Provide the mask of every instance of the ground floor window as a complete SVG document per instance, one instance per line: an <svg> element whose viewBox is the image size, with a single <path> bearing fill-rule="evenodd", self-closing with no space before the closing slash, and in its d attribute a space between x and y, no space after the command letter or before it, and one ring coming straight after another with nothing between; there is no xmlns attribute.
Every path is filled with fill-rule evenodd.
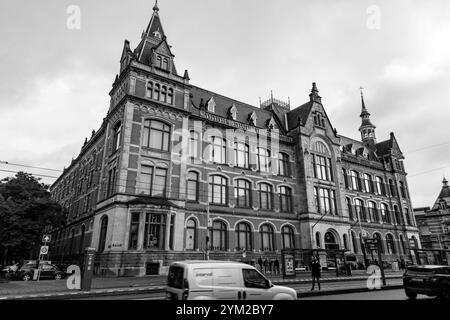
<svg viewBox="0 0 450 320"><path fill-rule="evenodd" d="M146 216L144 231L144 249L164 249L165 234L166 220L166 216L161 214L147 213Z"/></svg>

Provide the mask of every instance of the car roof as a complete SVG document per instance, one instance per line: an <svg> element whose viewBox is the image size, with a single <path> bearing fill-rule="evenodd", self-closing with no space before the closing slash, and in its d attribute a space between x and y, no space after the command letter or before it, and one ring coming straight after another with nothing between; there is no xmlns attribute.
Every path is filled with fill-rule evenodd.
<svg viewBox="0 0 450 320"><path fill-rule="evenodd" d="M186 260L184 261L177 261L172 263L172 265L182 265L191 266L196 265L204 267L208 265L219 266L234 266L239 267L246 266L250 267L252 266L244 263L232 261L211 260Z"/></svg>

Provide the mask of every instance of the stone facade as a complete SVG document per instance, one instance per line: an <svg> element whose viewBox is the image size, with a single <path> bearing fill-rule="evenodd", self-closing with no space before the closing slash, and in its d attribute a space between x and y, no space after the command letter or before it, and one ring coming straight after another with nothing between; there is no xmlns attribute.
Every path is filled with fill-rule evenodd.
<svg viewBox="0 0 450 320"><path fill-rule="evenodd" d="M159 10L155 5L153 16L136 49L131 51L129 42L125 40L120 68L110 93L111 104L101 126L84 145L79 155L52 186L52 196L65 207L68 213L66 227L53 230L52 256L56 259L76 260L86 247L97 248L95 273L106 275L141 275L166 272L169 262L186 259L225 259L254 262L262 255L270 259L280 259L281 249L341 249L353 252L362 260L361 237L381 236L383 246L383 259L389 261L399 258L412 259L408 240L419 236L412 213L402 153L392 132L388 140L376 143L375 130L363 101L361 141L339 135L327 116L315 83L308 102L291 110L290 104L272 98L255 107L192 85L187 70L181 77L176 71L173 55L160 21ZM371 202L375 209L368 209Z"/></svg>

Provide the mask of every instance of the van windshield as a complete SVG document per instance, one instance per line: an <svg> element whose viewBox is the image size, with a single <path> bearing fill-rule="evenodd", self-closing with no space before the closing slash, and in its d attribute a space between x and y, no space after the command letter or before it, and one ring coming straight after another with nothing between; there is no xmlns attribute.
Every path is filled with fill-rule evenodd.
<svg viewBox="0 0 450 320"><path fill-rule="evenodd" d="M173 288L182 289L183 282L184 268L177 266L171 266L169 269L167 281L167 286Z"/></svg>

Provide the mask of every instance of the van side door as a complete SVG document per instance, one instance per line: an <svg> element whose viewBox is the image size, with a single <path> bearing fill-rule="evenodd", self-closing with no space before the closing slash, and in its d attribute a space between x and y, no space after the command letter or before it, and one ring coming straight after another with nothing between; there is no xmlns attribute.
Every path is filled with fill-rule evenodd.
<svg viewBox="0 0 450 320"><path fill-rule="evenodd" d="M242 300L242 286L243 288L241 270L242 269L234 267L225 267L223 268L219 268L215 270L213 282L214 292L214 299L223 300Z"/></svg>
<svg viewBox="0 0 450 320"><path fill-rule="evenodd" d="M255 269L251 268L243 268L242 271L243 282L244 284L242 292L242 300L269 300L273 299L273 295L272 290L270 290L269 280L266 278Z"/></svg>

